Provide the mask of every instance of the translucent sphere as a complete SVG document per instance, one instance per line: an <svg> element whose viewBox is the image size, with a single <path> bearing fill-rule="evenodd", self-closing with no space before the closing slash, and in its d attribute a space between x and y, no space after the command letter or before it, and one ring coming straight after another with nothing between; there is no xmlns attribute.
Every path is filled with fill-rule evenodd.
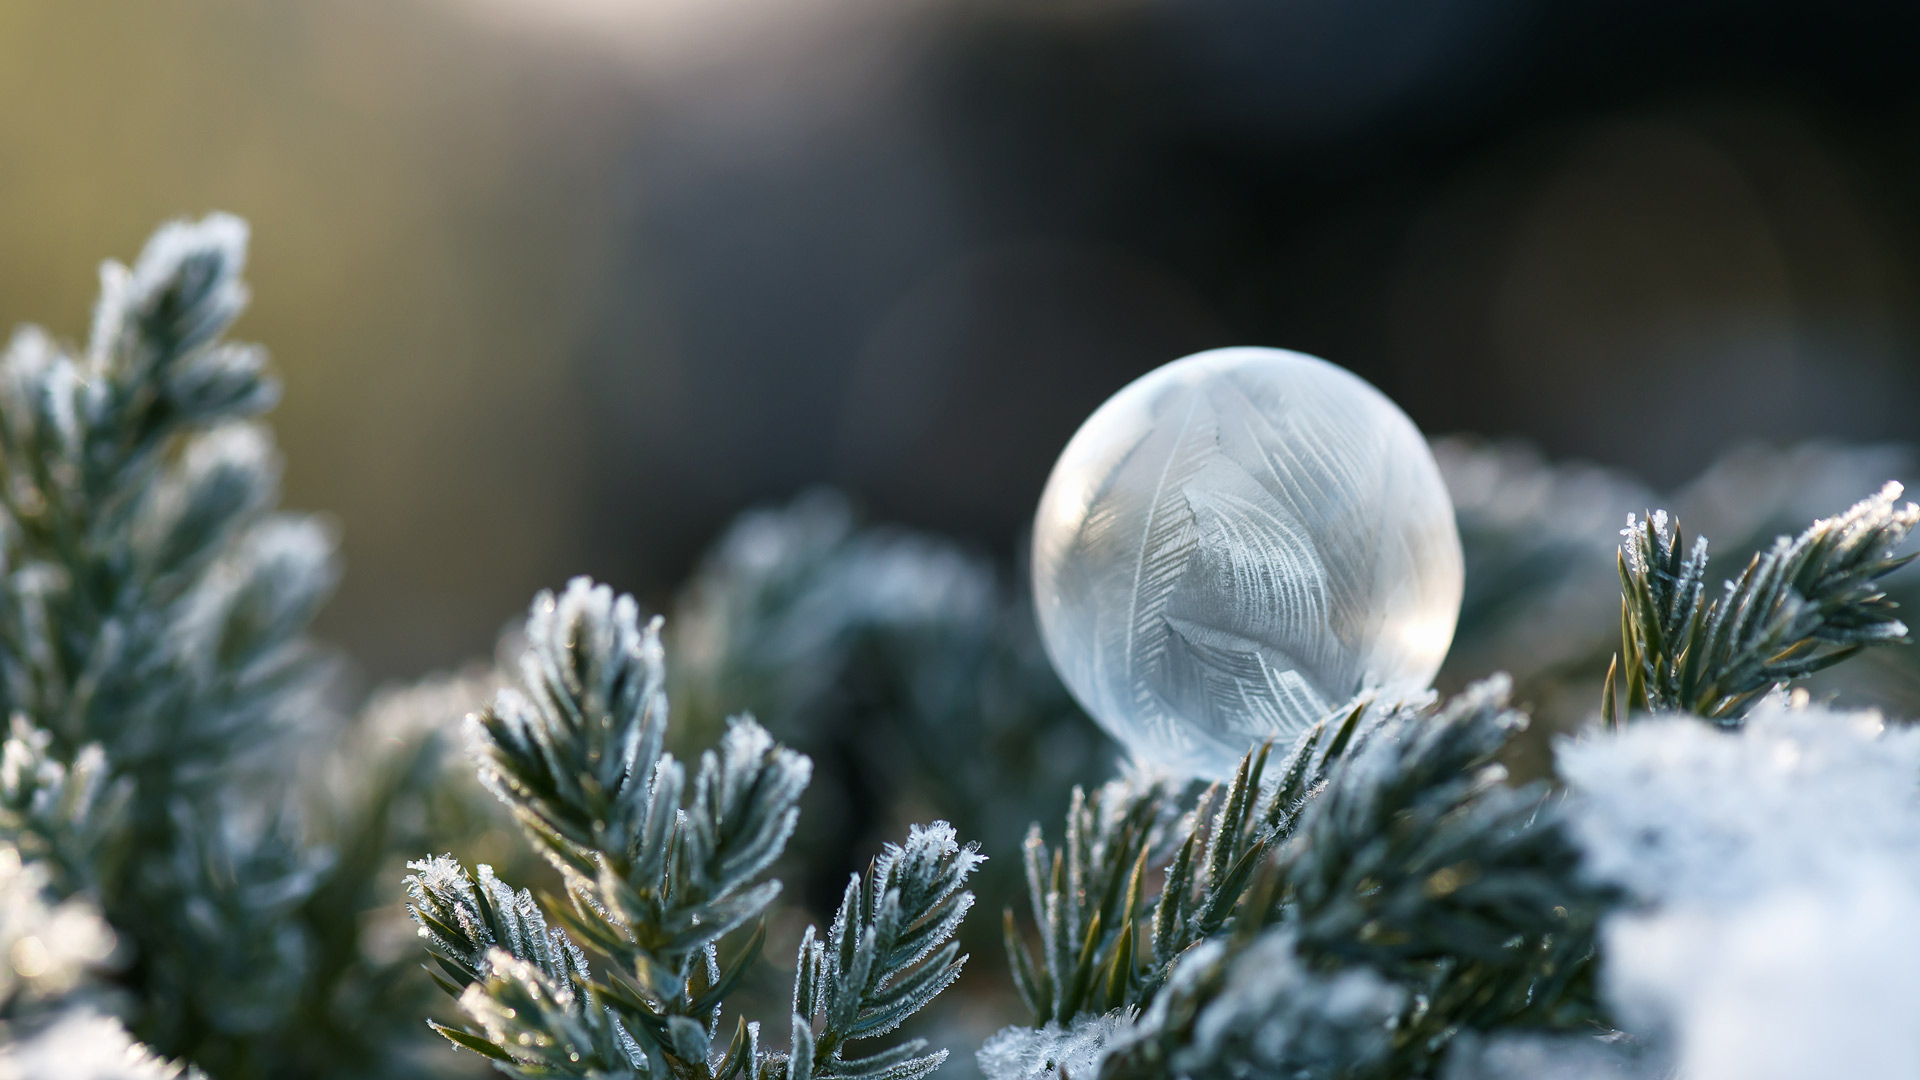
<svg viewBox="0 0 1920 1080"><path fill-rule="evenodd" d="M1080 703L1140 760L1177 773L1216 778L1228 776L1248 749L1268 737L1285 742L1363 689L1419 690L1431 683L1450 644L1463 594L1462 556L1450 499L1424 437L1396 404L1355 375L1312 356L1274 349L1232 348L1198 353L1156 369L1117 392L1081 426L1054 467L1039 505L1033 538L1033 583L1042 637L1052 662Z"/></svg>

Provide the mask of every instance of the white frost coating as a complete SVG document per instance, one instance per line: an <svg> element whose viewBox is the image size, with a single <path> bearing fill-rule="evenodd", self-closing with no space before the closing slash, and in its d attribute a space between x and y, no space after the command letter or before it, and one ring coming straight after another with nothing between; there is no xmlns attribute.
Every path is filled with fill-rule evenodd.
<svg viewBox="0 0 1920 1080"><path fill-rule="evenodd" d="M1101 1016L1082 1016L1065 1028L1055 1021L1037 1029L1021 1025L1007 1027L985 1040L975 1057L981 1074L991 1080L1060 1080L1064 1077L1081 1080L1098 1076L1098 1066L1107 1046L1131 1027L1131 1020L1122 1009Z"/></svg>
<svg viewBox="0 0 1920 1080"><path fill-rule="evenodd" d="M1828 1077L1916 1080L1920 1075L1920 896L1909 876L1869 863L1847 878L1773 891L1728 913L1688 905L1667 913L1614 919L1605 938L1607 986L1625 1015L1672 1034L1681 1074L1691 1080L1813 1080Z"/></svg>
<svg viewBox="0 0 1920 1080"><path fill-rule="evenodd" d="M1311 971L1299 958L1291 932L1279 931L1261 935L1237 957L1231 957L1224 984L1194 1022L1192 1045L1173 1054L1175 1075L1193 1075L1205 1061L1241 1061L1279 1076L1298 1070L1309 1075L1330 1071L1342 1062L1371 1063L1387 1056L1390 1024L1405 1006L1405 991L1363 966L1350 967L1328 976ZM1193 969L1217 962L1206 950L1222 946L1217 940L1193 950L1181 965ZM1157 998L1145 1023L1164 1025L1163 1002ZM1177 985L1183 973L1177 969L1171 981ZM1183 1058L1192 1066L1181 1068Z"/></svg>
<svg viewBox="0 0 1920 1080"><path fill-rule="evenodd" d="M1107 1052L1125 1054L1136 1041L1160 1042L1167 1055L1165 1073L1172 1077L1310 1077L1371 1074L1392 1053L1392 1023L1406 1008L1406 990L1361 965L1330 973L1313 971L1299 958L1292 929L1271 928L1235 952L1220 937L1209 940L1182 954L1167 982L1134 1026L1108 1039Z"/></svg>
<svg viewBox="0 0 1920 1080"><path fill-rule="evenodd" d="M206 1080L197 1070L162 1060L145 1047L133 1041L120 1020L81 1008L68 1011L46 1028L27 1038L0 1045L0 1080Z"/></svg>
<svg viewBox="0 0 1920 1080"><path fill-rule="evenodd" d="M1386 397L1351 373L1313 357L1281 350L1238 348L1203 352L1161 367L1119 391L1089 418L1063 451L1043 494L1034 529L1033 580L1040 625L1049 656L1081 704L1138 758L1184 774L1225 777L1251 745L1270 736L1284 740L1368 686L1417 691L1431 682L1450 644L1462 597L1462 555L1448 494L1427 444L1410 420Z"/></svg>
<svg viewBox="0 0 1920 1080"><path fill-rule="evenodd" d="M1623 1041L1591 1036L1526 1032L1485 1035L1464 1030L1449 1047L1441 1080L1672 1080L1672 1070L1658 1055L1641 1055Z"/></svg>
<svg viewBox="0 0 1920 1080"><path fill-rule="evenodd" d="M1920 1080L1920 734L1920 729L1885 729L1877 714L1788 708L1774 700L1755 712L1742 734L1717 733L1694 720L1649 721L1619 734L1562 745L1559 770L1572 789L1569 811L1591 874L1625 887L1635 902L1602 927L1602 969L1607 995L1628 1025L1671 1046L1680 1075L1692 1080L1783 1080L1832 1076Z"/></svg>
<svg viewBox="0 0 1920 1080"><path fill-rule="evenodd" d="M1668 904L1726 905L1748 902L1772 890L1847 879L1866 862L1890 861L1920 888L1920 729L1887 729L1877 713L1794 709L1769 701L1752 714L1743 733L1727 735L1690 718L1634 723L1620 735L1563 743L1557 755L1558 772L1577 794L1572 823L1590 874L1625 887L1639 900Z"/></svg>
<svg viewBox="0 0 1920 1080"><path fill-rule="evenodd" d="M31 1002L57 998L75 988L96 968L112 957L116 937L97 911L83 899L75 896L56 903L49 893L47 870L41 862L24 860L17 846L0 840L0 1001Z"/></svg>

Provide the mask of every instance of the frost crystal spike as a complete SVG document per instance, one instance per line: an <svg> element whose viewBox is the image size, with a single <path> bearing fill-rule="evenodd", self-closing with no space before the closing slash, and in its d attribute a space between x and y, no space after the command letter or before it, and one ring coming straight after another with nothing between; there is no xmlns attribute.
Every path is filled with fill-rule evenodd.
<svg viewBox="0 0 1920 1080"><path fill-rule="evenodd" d="M1250 746L1269 737L1285 740L1364 689L1423 689L1437 672L1451 640L1463 593L1462 555L1449 496L1424 438L1402 410L1363 380L1323 360L1281 349L1233 348L1199 353L1156 369L1116 393L1081 426L1055 465L1039 506L1033 540L1034 592L1047 653L1080 703L1139 759L1183 774L1225 778Z"/></svg>

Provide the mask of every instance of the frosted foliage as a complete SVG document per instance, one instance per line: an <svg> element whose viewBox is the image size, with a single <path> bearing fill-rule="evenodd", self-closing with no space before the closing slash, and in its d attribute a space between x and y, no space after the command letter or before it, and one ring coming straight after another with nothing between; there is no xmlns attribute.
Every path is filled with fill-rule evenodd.
<svg viewBox="0 0 1920 1080"><path fill-rule="evenodd" d="M1886 728L1878 714L1790 708L1773 701L1756 710L1741 733L1729 736L1685 717L1634 724L1618 736L1564 743L1557 754L1558 771L1576 793L1572 825L1589 873L1626 888L1638 900L1667 904L1729 905L1807 882L1843 881L1865 864L1891 861L1920 888L1920 728Z"/></svg>
<svg viewBox="0 0 1920 1080"><path fill-rule="evenodd" d="M1407 1005L1405 990L1361 965L1330 974L1313 971L1299 956L1291 929L1269 929L1237 951L1224 938L1208 940L1183 954L1165 986L1133 1028L1108 1043L1108 1052L1124 1058L1139 1056L1136 1044L1159 1042L1166 1055L1165 1074L1175 1077L1308 1077L1367 1074L1391 1056L1393 1024Z"/></svg>
<svg viewBox="0 0 1920 1080"><path fill-rule="evenodd" d="M1573 790L1569 809L1589 873L1625 887L1636 902L1602 926L1604 991L1623 1021L1671 1046L1679 1072L1690 1080L1772 1080L1833 1076L1920 1079L1920 878L1920 729L1887 729L1876 714L1790 708L1776 700L1756 711L1742 732L1729 736L1688 720L1646 721L1617 736L1563 745L1559 768Z"/></svg>
<svg viewBox="0 0 1920 1080"><path fill-rule="evenodd" d="M1178 1075L1195 1071L1206 1062L1245 1062L1250 1071L1281 1075L1297 1070L1312 1074L1337 1068L1341 1062L1374 1063L1388 1056L1390 1025L1405 1005L1404 991L1362 966L1327 975L1312 972L1298 959L1290 932L1271 930L1230 961L1225 984L1195 1021L1192 1045L1178 1050L1172 1058ZM1206 950L1223 947L1217 940L1203 945L1182 962L1182 967L1197 968L1206 963ZM1158 1001L1144 1022L1147 1027L1161 1023ZM1180 1068L1183 1060L1192 1062L1192 1069Z"/></svg>
<svg viewBox="0 0 1920 1080"><path fill-rule="evenodd" d="M1486 1036L1470 1031L1461 1033L1449 1049L1441 1080L1670 1080L1671 1071L1658 1056L1638 1053L1627 1043L1592 1036L1525 1033Z"/></svg>
<svg viewBox="0 0 1920 1080"><path fill-rule="evenodd" d="M133 1040L119 1020L80 1009L69 1011L44 1030L0 1048L0 1080L206 1080L200 1072L163 1060Z"/></svg>
<svg viewBox="0 0 1920 1080"><path fill-rule="evenodd" d="M975 1057L981 1073L992 1080L1065 1080L1098 1076L1098 1065L1106 1047L1129 1029L1129 1020L1122 1010L1106 1014L1082 1016L1066 1028L1053 1021L1038 1029L1022 1026L1009 1026L988 1038Z"/></svg>
<svg viewBox="0 0 1920 1080"><path fill-rule="evenodd" d="M111 958L116 938L96 909L77 896L56 903L49 891L46 867L38 862L24 861L17 846L0 840L0 1001L15 1002L54 999L75 988L92 970Z"/></svg>
<svg viewBox="0 0 1920 1080"><path fill-rule="evenodd" d="M1228 775L1248 747L1271 736L1285 740L1368 686L1423 689L1438 669L1451 639L1462 596L1462 555L1447 492L1424 438L1394 403L1354 375L1316 358L1280 350L1237 348L1200 353L1161 367L1122 389L1086 420L1053 469L1034 524L1033 576L1040 624L1049 655L1082 706L1138 757L1182 773L1218 777Z"/></svg>
<svg viewBox="0 0 1920 1080"><path fill-rule="evenodd" d="M1616 919L1606 936L1608 989L1626 1016L1671 1033L1682 1074L1690 1080L1798 1080L1821 1077L1871 1077L1877 1080L1920 1080L1920 894L1909 877L1867 865L1847 878L1774 891L1728 914L1699 907Z"/></svg>

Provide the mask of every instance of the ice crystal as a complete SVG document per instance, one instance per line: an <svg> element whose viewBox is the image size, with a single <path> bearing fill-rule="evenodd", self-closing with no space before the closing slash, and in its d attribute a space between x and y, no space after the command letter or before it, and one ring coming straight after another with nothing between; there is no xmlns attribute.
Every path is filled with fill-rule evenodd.
<svg viewBox="0 0 1920 1080"><path fill-rule="evenodd" d="M1225 778L1248 748L1267 738L1289 739L1369 685L1426 687L1447 651L1462 595L1462 555L1447 492L1424 438L1393 403L1355 376L1318 359L1274 349L1227 349L1201 353L1162 367L1121 390L1089 418L1061 455L1042 498L1034 529L1034 590L1045 644L1064 680L1097 720L1139 756L1190 774Z"/></svg>

